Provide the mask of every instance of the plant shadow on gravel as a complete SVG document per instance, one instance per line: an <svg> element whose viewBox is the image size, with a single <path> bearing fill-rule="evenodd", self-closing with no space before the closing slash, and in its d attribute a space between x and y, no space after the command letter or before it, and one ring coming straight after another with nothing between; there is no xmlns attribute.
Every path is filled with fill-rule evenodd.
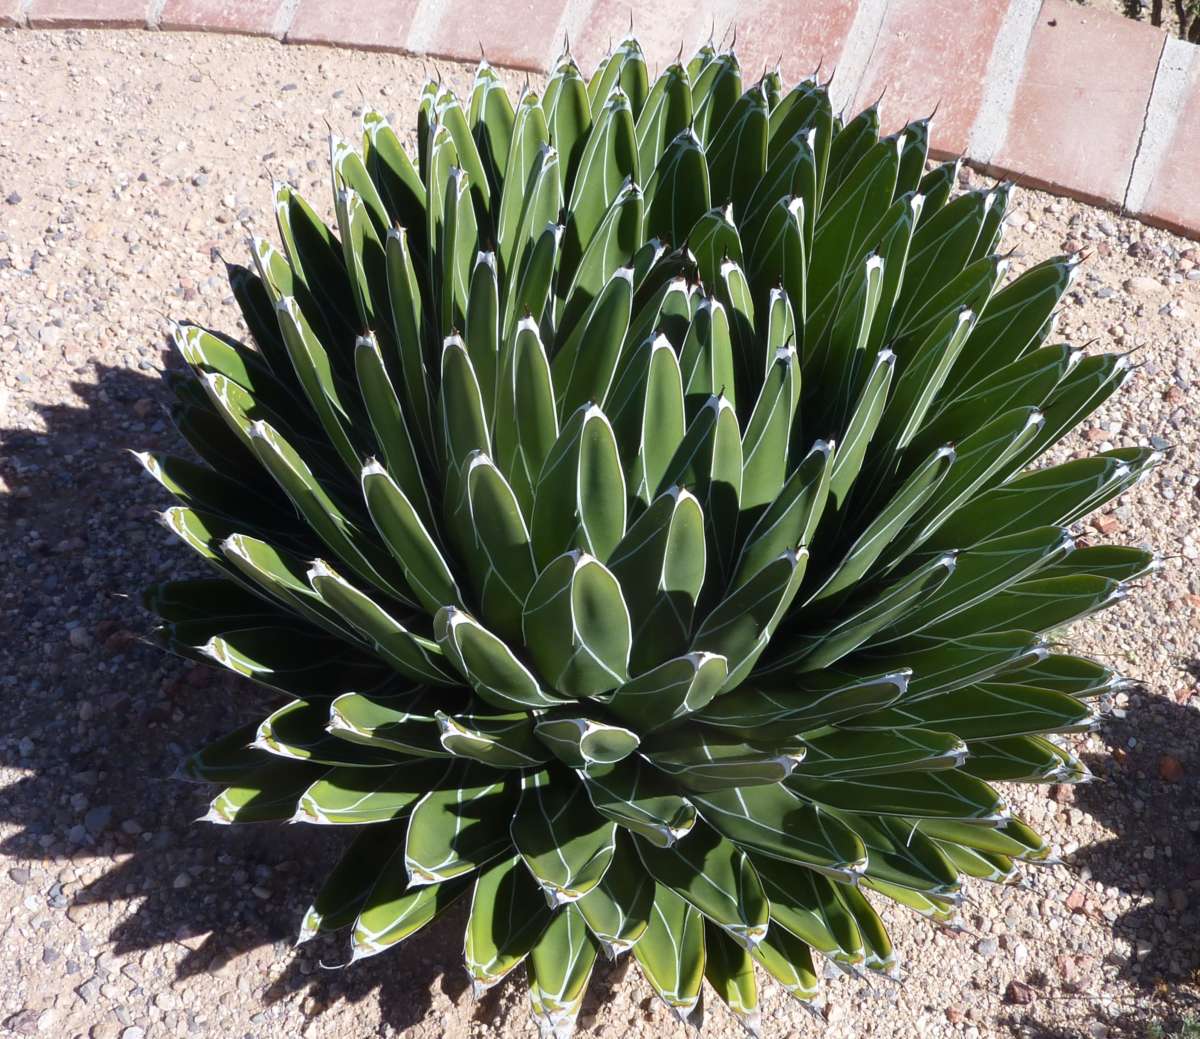
<svg viewBox="0 0 1200 1039"><path fill-rule="evenodd" d="M90 906L123 905L106 940L117 953L126 955L172 942L187 946L175 970L183 978L221 969L241 954L268 947L283 969L253 971L267 1005L303 989L310 1016L343 1001L357 1002L378 988L383 1018L400 1031L429 1015L436 986L454 1001L469 987L461 965L462 905L400 948L342 971L321 969L347 959L345 935L321 938L290 952L301 915L345 843L345 834L308 826L214 827L192 821L204 813L209 788L169 780L184 754L262 712L263 691L229 674L176 659L139 640L153 622L137 599L141 588L195 566L153 520L166 500L126 452L129 447L186 451L162 409L169 392L159 376L99 365L96 381L72 384L79 403L41 406L46 433L0 428L0 463L13 492L0 495L0 521L11 555L0 581L11 619L0 680L9 691L0 734L0 765L26 773L0 794L0 819L17 831L0 844L0 855L98 874L70 896L55 885L46 893L51 909L87 915ZM1137 986L1174 988L1200 966L1200 834L1188 825L1200 822L1200 713L1167 697L1142 693L1143 705L1106 722L1111 743L1128 748L1123 763L1102 756L1088 762L1102 781L1074 790L1075 804L1121 836L1077 851L1071 860L1105 885L1158 897L1116 919L1116 936L1151 944L1141 960L1132 956L1122 971ZM601 966L583 1007L584 1025L629 968L628 959ZM488 992L473 1009L476 1021L498 1022L507 984ZM1115 1034L1141 1035L1146 1019L1132 1015L1109 1022ZM1165 783L1158 774L1163 754L1177 759L1184 773L1180 782ZM1185 661L1180 682L1194 688L1200 664ZM1153 860L1143 856L1149 844L1158 844Z"/></svg>
<svg viewBox="0 0 1200 1039"><path fill-rule="evenodd" d="M55 883L43 894L26 881L27 891L82 924L99 906L115 904L106 944L121 955L179 942L178 979L245 965L233 958L259 949L251 977L268 1004L304 988L310 1015L341 1001L358 1001L378 988L383 1017L399 1031L420 1022L431 1009L436 985L454 1000L469 987L461 962L462 921L452 913L405 947L339 972L321 968L347 959L347 937L320 938L290 952L303 913L348 838L345 833L307 826L218 827L196 823L213 789L170 779L182 756L251 717L261 716L264 691L227 673L181 661L142 641L154 621L140 606L140 589L195 565L154 520L154 512L168 501L126 451L131 448L187 452L163 410L169 392L160 378L119 367L96 366L96 382L74 381L75 403L39 406L46 433L0 428L0 465L12 492L0 495L0 521L10 553L0 584L10 619L0 680L8 691L0 734L0 766L25 773L0 793L0 819L14 832L0 844L0 856L45 863L52 873L73 865L82 877L74 894ZM475 1009L478 1017L496 1010L487 998ZM285 962L284 968L261 969L273 960Z"/></svg>
<svg viewBox="0 0 1200 1039"><path fill-rule="evenodd" d="M1152 1010L1121 1000L1113 1012L1099 1016L1112 1039L1148 1037L1152 1019L1169 1029L1200 1009L1194 985L1200 974L1200 711L1167 695L1153 695L1141 686L1130 693L1141 700L1122 717L1108 716L1102 726L1108 743L1119 750L1115 755L1084 755L1098 781L1071 790L1072 804L1120 836L1082 847L1069 858L1072 871L1138 899L1140 903L1111 922L1114 938L1123 940L1119 972L1129 984L1152 998ZM1014 1033L1032 1039L1065 1039L1078 1033L1058 1031L1017 1016L1007 1022ZM1080 886L1085 898L1076 910L1097 916L1109 910L1109 899L1088 883ZM1178 689L1184 699L1199 695L1197 661L1181 661ZM1078 998L1093 1000L1103 994L1098 964L1092 978L1080 978Z"/></svg>
<svg viewBox="0 0 1200 1039"><path fill-rule="evenodd" d="M1167 689L1151 693L1144 686L1130 690L1132 703L1125 717L1105 716L1101 728L1108 744L1121 750L1116 754L1082 755L1097 781L1065 790L1070 803L1119 836L1083 846L1067 858L1072 875L1091 877L1074 892L1069 881L1063 888L1064 897L1084 896L1074 910L1098 918L1110 909L1110 898L1096 890L1095 881L1141 901L1110 923L1114 938L1123 940L1119 972L1130 988L1117 993L1102 979L1100 963L1061 992L1042 994L1028 1010L1005 1008L996 1024L1022 1039L1075 1039L1082 1034L1076 1027L1060 1028L1038 1020L1047 999L1079 1000L1095 1007L1101 997L1119 995L1112 1011L1095 1012L1094 1023L1107 1027L1109 1039L1147 1039L1151 1022L1157 1021L1170 1031L1200 1009L1195 983L1200 976L1200 711L1175 701ZM1178 687L1184 695L1200 696L1200 661L1181 661ZM1159 773L1167 757L1180 765L1179 777L1168 782ZM1147 847L1154 847L1153 859L1144 857Z"/></svg>
<svg viewBox="0 0 1200 1039"><path fill-rule="evenodd" d="M1120 755L1085 758L1099 781L1074 789L1074 804L1120 836L1082 848L1071 857L1074 870L1089 870L1093 880L1140 898L1142 903L1119 917L1113 924L1114 934L1135 950L1122 971L1136 985L1159 987L1193 979L1200 970L1200 711L1165 695L1153 695L1140 688L1141 706L1132 706L1124 718L1108 717L1104 723L1107 742L1120 749ZM1188 661L1182 664L1179 687L1185 697L1198 695Z"/></svg>

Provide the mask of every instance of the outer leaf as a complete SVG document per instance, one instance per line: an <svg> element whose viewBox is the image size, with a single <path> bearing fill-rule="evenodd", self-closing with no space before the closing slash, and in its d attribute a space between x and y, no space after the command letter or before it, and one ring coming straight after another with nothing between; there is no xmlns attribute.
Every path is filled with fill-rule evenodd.
<svg viewBox="0 0 1200 1039"><path fill-rule="evenodd" d="M303 918L297 944L310 940L318 934L335 930L354 922L379 878L382 864L389 862L403 840L403 823L393 823L363 829L344 853L325 881Z"/></svg>
<svg viewBox="0 0 1200 1039"><path fill-rule="evenodd" d="M677 487L662 493L634 523L610 556L609 566L621 585L622 595L629 609L633 642L630 660L631 671L637 675L686 649L694 611L705 577L707 559L703 513L695 496Z"/></svg>
<svg viewBox="0 0 1200 1039"><path fill-rule="evenodd" d="M704 918L698 910L666 886L656 883L653 904L647 929L634 948L634 954L649 984L677 1017L686 1022L697 1009L704 972L705 959Z"/></svg>
<svg viewBox="0 0 1200 1039"><path fill-rule="evenodd" d="M442 652L435 643L411 631L365 594L344 579L322 560L316 560L308 574L309 583L315 592L366 639L384 659L402 674L415 680L444 685L455 682L443 665Z"/></svg>
<svg viewBox="0 0 1200 1039"><path fill-rule="evenodd" d="M477 454L468 461L466 477L466 505L470 520L471 537L462 548L470 581L485 620L504 638L515 641L520 639L522 613L526 597L536 578L536 571L528 528L515 492L494 463L485 455Z"/></svg>
<svg viewBox="0 0 1200 1039"><path fill-rule="evenodd" d="M427 611L434 614L441 606L461 603L461 596L450 567L417 509L385 469L376 462L370 462L362 471L363 495L372 518L384 542L399 562L407 583Z"/></svg>
<svg viewBox="0 0 1200 1039"><path fill-rule="evenodd" d="M596 887L609 867L615 851L615 824L592 811L582 784L566 782L560 772L526 772L522 778L521 798L511 822L511 839L526 866L537 882L552 908L576 901Z"/></svg>
<svg viewBox="0 0 1200 1039"><path fill-rule="evenodd" d="M551 911L537 894L537 888L519 857L515 855L499 861L480 872L475 882L466 929L464 956L466 967L477 995L496 984L524 960L552 919Z"/></svg>
<svg viewBox="0 0 1200 1039"><path fill-rule="evenodd" d="M451 716L439 711L435 716L439 726L441 743L452 755L470 758L495 768L526 768L544 763L549 757L533 736L533 720L530 714L519 712Z"/></svg>
<svg viewBox="0 0 1200 1039"><path fill-rule="evenodd" d="M790 773L795 761L793 755L775 747L762 748L748 744L735 735L709 729L680 727L658 736L647 742L645 756L658 769L671 776L676 783L690 791L710 791L736 787L745 787L777 784Z"/></svg>
<svg viewBox="0 0 1200 1039"><path fill-rule="evenodd" d="M692 650L723 655L728 661L729 673L721 692L736 688L750 672L765 649L775 629L794 599L804 572L807 559L807 549L783 553L720 603L701 624L693 639Z"/></svg>
<svg viewBox="0 0 1200 1039"><path fill-rule="evenodd" d="M761 1022L758 1004L758 994L751 953L714 925L708 924L706 928L706 953L705 976L711 986L742 1026L752 1035L758 1036Z"/></svg>
<svg viewBox="0 0 1200 1039"><path fill-rule="evenodd" d="M557 1037L571 1035L597 956L598 944L589 932L582 916L574 906L568 906L556 914L550 925L531 949L527 965L532 1013L544 1035Z"/></svg>
<svg viewBox="0 0 1200 1039"><path fill-rule="evenodd" d="M575 903L592 933L610 960L634 947L645 932L649 923L654 896L654 883L642 867L630 837L617 832L615 855L599 884Z"/></svg>
<svg viewBox="0 0 1200 1039"><path fill-rule="evenodd" d="M466 889L466 881L461 879L445 883L413 888L407 885L403 871L397 868L398 851L385 868L355 921L351 938L352 962L384 951L421 929L452 904Z"/></svg>
<svg viewBox="0 0 1200 1039"><path fill-rule="evenodd" d="M658 883L671 889L721 927L739 944L748 949L759 943L767 932L769 906L757 874L748 857L735 845L707 826L695 828L687 840L669 848L658 848L639 839L637 847L644 864Z"/></svg>
<svg viewBox="0 0 1200 1039"><path fill-rule="evenodd" d="M793 794L782 785L774 784L748 788L719 790L693 794L692 799L707 822L739 846L768 856L802 864L841 881L853 881L856 875L864 871L867 864L866 853L862 843L852 829Z"/></svg>
<svg viewBox="0 0 1200 1039"><path fill-rule="evenodd" d="M340 768L327 771L323 777L310 782L295 805L294 818L299 821L329 825L357 825L389 821L406 817L419 799L429 790L444 782L450 773L444 762L413 761L398 765L391 769L365 768Z"/></svg>
<svg viewBox="0 0 1200 1039"><path fill-rule="evenodd" d="M405 845L404 863L408 874L410 887L443 882L472 872L504 850L508 844L506 822L516 802L516 784L481 766L469 766L457 774L452 789L437 790L424 795L411 812Z"/></svg>

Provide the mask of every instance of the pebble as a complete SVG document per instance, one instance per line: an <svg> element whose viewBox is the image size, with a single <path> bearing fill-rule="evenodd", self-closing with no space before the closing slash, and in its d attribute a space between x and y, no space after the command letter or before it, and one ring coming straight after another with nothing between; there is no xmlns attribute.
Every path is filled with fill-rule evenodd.
<svg viewBox="0 0 1200 1039"><path fill-rule="evenodd" d="M1013 980L1008 985L1005 991L1005 1002L1013 1005L1024 1006L1033 1003L1036 997L1034 989L1027 984L1018 980Z"/></svg>
<svg viewBox="0 0 1200 1039"><path fill-rule="evenodd" d="M1136 276L1123 281L1123 287L1125 291L1134 296L1162 295L1168 290L1161 282L1154 278L1146 276Z"/></svg>
<svg viewBox="0 0 1200 1039"><path fill-rule="evenodd" d="M989 937L980 940L975 947L977 953L985 958L990 958L996 955L998 951L998 939Z"/></svg>
<svg viewBox="0 0 1200 1039"><path fill-rule="evenodd" d="M111 805L102 805L91 809L84 815L84 825L89 833L95 836L103 832L108 826L112 818L113 810Z"/></svg>

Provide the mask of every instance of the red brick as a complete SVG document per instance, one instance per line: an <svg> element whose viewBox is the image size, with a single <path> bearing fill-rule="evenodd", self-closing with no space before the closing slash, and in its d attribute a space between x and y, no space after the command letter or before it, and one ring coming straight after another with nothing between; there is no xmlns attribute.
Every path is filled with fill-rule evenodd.
<svg viewBox="0 0 1200 1039"><path fill-rule="evenodd" d="M853 110L857 112L884 95L882 110L886 132L938 110L931 126L931 148L939 158L962 155L981 102L988 63L1005 11L1005 5L997 2L976 4L965 17L961 0L891 0Z"/></svg>
<svg viewBox="0 0 1200 1039"><path fill-rule="evenodd" d="M378 0L368 3L357 0L302 0L286 36L288 43L309 43L370 50L407 51L407 39L418 0Z"/></svg>
<svg viewBox="0 0 1200 1039"><path fill-rule="evenodd" d="M65 28L76 27L99 28L130 28L147 26L148 0L34 0L29 13L29 24L35 28Z"/></svg>
<svg viewBox="0 0 1200 1039"><path fill-rule="evenodd" d="M159 28L166 30L191 30L258 35L271 35L277 32L277 19L284 0L167 0L160 17Z"/></svg>
<svg viewBox="0 0 1200 1039"><path fill-rule="evenodd" d="M0 0L0 28L25 26L25 19L21 9L20 0Z"/></svg>
<svg viewBox="0 0 1200 1039"><path fill-rule="evenodd" d="M1045 0L1033 33L1004 142L990 163L994 171L1016 174L1021 183L1068 194L1090 202L1121 204L1128 182L1165 33L1114 14L1080 6L1068 0Z"/></svg>
<svg viewBox="0 0 1200 1039"><path fill-rule="evenodd" d="M1193 58L1190 71L1190 88L1188 98L1180 113L1171 142L1164 152L1161 165L1148 191L1139 218L1193 238L1200 238L1200 110L1200 60Z"/></svg>
<svg viewBox="0 0 1200 1039"><path fill-rule="evenodd" d="M737 19L730 25L730 5L716 0L704 0L684 6L667 0L645 0L633 7L633 29L644 48L652 73L673 61L682 49L685 61L711 36L729 43L736 28L736 48L747 83L779 61L786 81L793 82L823 64L826 79L838 62L856 10L856 0L826 0L820 4L796 3L792 0L762 0L742 4ZM597 0L580 39L571 44L585 71L590 71L610 47L629 32L631 7L627 0Z"/></svg>
<svg viewBox="0 0 1200 1039"><path fill-rule="evenodd" d="M438 20L429 37L420 42L420 50L435 57L472 62L478 61L481 51L493 65L544 72L560 49L561 39L559 28L568 0L511 0L507 4L491 0L442 0L438 4Z"/></svg>
<svg viewBox="0 0 1200 1039"><path fill-rule="evenodd" d="M786 83L790 84L812 73L820 64L823 80L828 79L838 64L857 9L856 0L824 0L820 3L797 3L793 0L761 0L756 4L747 5L749 15L737 22L737 50L746 82L779 63Z"/></svg>
<svg viewBox="0 0 1200 1039"><path fill-rule="evenodd" d="M610 48L630 33L632 11L632 28L645 52L651 75L673 61L682 48L685 61L712 30L719 37L729 27L725 22L713 29L716 12L725 8L718 0L699 0L689 6L686 19L680 17L680 5L664 0L644 0L635 6L621 0L596 0L578 38L571 39L571 48L585 75L589 75Z"/></svg>

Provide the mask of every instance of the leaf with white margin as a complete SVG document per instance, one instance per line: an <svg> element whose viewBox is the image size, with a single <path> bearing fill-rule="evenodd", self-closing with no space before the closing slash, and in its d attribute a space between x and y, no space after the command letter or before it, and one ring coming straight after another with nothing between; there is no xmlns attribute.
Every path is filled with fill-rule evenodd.
<svg viewBox="0 0 1200 1039"><path fill-rule="evenodd" d="M951 733L916 728L888 731L885 735L832 729L804 739L806 750L805 758L793 771L793 775L808 778L829 779L923 769L961 768L967 759L967 744Z"/></svg>
<svg viewBox="0 0 1200 1039"><path fill-rule="evenodd" d="M267 759L263 764L239 773L235 779L210 802L209 810L197 821L225 824L289 820L295 818L298 802L317 777L337 772L337 769L281 758ZM363 769L362 772L378 772L387 770Z"/></svg>
<svg viewBox="0 0 1200 1039"><path fill-rule="evenodd" d="M637 675L686 650L696 603L704 582L707 560L703 513L696 497L675 485L658 496L628 530L610 557L608 565L620 583L623 598L629 609L633 642L630 658L630 670Z"/></svg>
<svg viewBox="0 0 1200 1039"><path fill-rule="evenodd" d="M602 561L607 559L624 534L626 521L626 491L623 467L612 426L603 411L594 404L586 403L578 408L565 423L554 445L546 457L537 481L530 525L535 558L540 567L547 567L560 554L575 548L581 549Z"/></svg>
<svg viewBox="0 0 1200 1039"><path fill-rule="evenodd" d="M558 759L571 768L587 770L614 764L629 756L639 745L640 741L636 732L626 728L580 716L561 716L556 714L541 718L535 723L534 730L538 738Z"/></svg>
<svg viewBox="0 0 1200 1039"><path fill-rule="evenodd" d="M721 655L696 651L668 661L636 677L601 699L614 714L646 733L693 714L708 705L724 683L728 675L727 661Z"/></svg>
<svg viewBox="0 0 1200 1039"><path fill-rule="evenodd" d="M449 662L463 675L479 697L494 706L508 710L520 710L527 707L553 707L569 701L546 689L505 643L463 610L446 606L434 617L434 633Z"/></svg>
<svg viewBox="0 0 1200 1039"><path fill-rule="evenodd" d="M630 494L649 505L684 434L686 424L682 378L674 348L668 338L660 333L628 351L619 376L604 401L605 409L610 418L625 464Z"/></svg>
<svg viewBox="0 0 1200 1039"><path fill-rule="evenodd" d="M802 548L798 551L788 550L764 567L752 578L721 601L703 621L692 640L692 649L722 655L728 660L729 674L720 692L727 692L741 684L764 652L778 624L794 600L804 575L809 550Z"/></svg>
<svg viewBox="0 0 1200 1039"><path fill-rule="evenodd" d="M696 821L696 810L688 800L678 794L667 780L638 757L630 757L615 765L578 773L596 810L622 827L659 846L670 846L689 832Z"/></svg>
<svg viewBox="0 0 1200 1039"><path fill-rule="evenodd" d="M577 549L558 556L541 572L526 601L523 620L524 641L535 665L553 689L567 696L578 698L606 693L627 681L631 639L630 619L617 578L596 558Z"/></svg>
<svg viewBox="0 0 1200 1039"><path fill-rule="evenodd" d="M250 444L257 457L323 542L361 578L387 594L405 603L411 602L397 565L375 540L357 527L341 510L317 480L312 471L291 445L274 429L264 421L257 421L250 428Z"/></svg>
<svg viewBox="0 0 1200 1039"><path fill-rule="evenodd" d="M706 953L705 976L710 985L748 1033L756 1038L761 1032L761 1017L751 951L732 939L725 931L711 923L706 923Z"/></svg>
<svg viewBox="0 0 1200 1039"><path fill-rule="evenodd" d="M645 866L659 884L669 887L724 930L743 947L751 948L767 934L769 915L769 905L756 871L748 856L737 846L707 825L699 825L686 840L669 848L657 848L644 841L637 841L638 852Z"/></svg>
<svg viewBox="0 0 1200 1039"><path fill-rule="evenodd" d="M809 944L839 965L854 967L865 962L865 950L861 934L853 916L837 896L839 885L821 874L800 865L757 855L754 864L771 905L772 926L767 938L785 931Z"/></svg>
<svg viewBox="0 0 1200 1039"><path fill-rule="evenodd" d="M914 827L910 819L884 815L834 811L836 817L850 827L861 840L866 849L868 861L866 875L872 879L900 885L910 890L918 891L932 898L955 898L959 890L957 871L932 839Z"/></svg>
<svg viewBox="0 0 1200 1039"><path fill-rule="evenodd" d="M259 539L243 534L231 534L220 545L222 555L239 573L255 587L314 623L343 638L359 639L357 632L352 628L313 591L306 578L308 564L299 557Z"/></svg>
<svg viewBox="0 0 1200 1039"><path fill-rule="evenodd" d="M548 760L549 755L534 733L534 716L527 712L513 712L502 714L475 713L452 715L437 711L435 715L439 727L441 744L452 754L469 758L495 768L524 768L536 766Z"/></svg>
<svg viewBox="0 0 1200 1039"><path fill-rule="evenodd" d="M720 790L725 788L777 784L789 775L797 759L792 752L763 748L746 743L738 734L714 729L680 726L648 739L642 751L647 760L681 786L690 791Z"/></svg>
<svg viewBox="0 0 1200 1039"><path fill-rule="evenodd" d="M361 467L362 459L352 437L353 425L347 407L341 400L327 351L305 318L293 296L285 296L276 303L276 313L285 344L306 397L343 462L351 471Z"/></svg>
<svg viewBox="0 0 1200 1039"><path fill-rule="evenodd" d="M989 784L956 770L922 771L890 774L886 776L850 778L827 782L802 778L788 779L788 787L806 799L836 809L854 811L868 805L873 814L966 821L995 825L1002 823L1009 815L1007 803Z"/></svg>
<svg viewBox="0 0 1200 1039"><path fill-rule="evenodd" d="M481 615L505 639L520 641L523 603L537 576L526 519L514 490L491 459L481 452L469 457L466 476L466 504L473 536L461 548L469 580L479 602Z"/></svg>
<svg viewBox="0 0 1200 1039"><path fill-rule="evenodd" d="M750 952L753 957L792 997L803 1002L808 1002L816 996L818 990L819 976L814 965L810 946L780 926L770 930L765 939Z"/></svg>
<svg viewBox="0 0 1200 1039"><path fill-rule="evenodd" d="M364 636L381 656L399 672L412 679L437 685L454 685L456 680L445 666L443 653L437 644L408 630L372 599L343 578L325 561L319 559L314 561L307 575L310 585L320 598Z"/></svg>
<svg viewBox="0 0 1200 1039"><path fill-rule="evenodd" d="M817 440L787 479L779 494L758 519L750 530L739 554L730 589L738 589L783 552L808 544L816 532L829 492L829 475L832 471L834 444L825 440Z"/></svg>
<svg viewBox="0 0 1200 1039"><path fill-rule="evenodd" d="M592 810L582 783L565 782L562 772L540 771L523 774L521 796L510 825L512 841L529 871L542 889L549 906L556 907L578 900L599 883L612 860L615 848L616 824Z"/></svg>
<svg viewBox="0 0 1200 1039"><path fill-rule="evenodd" d="M656 884L648 928L634 947L633 952L649 984L680 1021L688 1022L698 1008L705 964L704 915L665 885Z"/></svg>
<svg viewBox="0 0 1200 1039"><path fill-rule="evenodd" d="M597 958L598 944L588 929L582 916L574 906L568 906L558 912L531 950L527 962L527 967L532 1014L542 1036L552 1039L566 1039L573 1033L576 1019Z"/></svg>
<svg viewBox="0 0 1200 1039"><path fill-rule="evenodd" d="M382 539L400 565L408 584L426 611L433 613L442 606L461 604L461 596L449 564L414 504L380 464L372 458L362 470L361 479L363 494L368 510Z"/></svg>
<svg viewBox="0 0 1200 1039"><path fill-rule="evenodd" d="M866 868L867 858L863 843L850 827L791 792L780 784L692 793L691 798L704 819L714 828L741 847L806 866L844 882L851 882Z"/></svg>
<svg viewBox="0 0 1200 1039"><path fill-rule="evenodd" d="M559 425L549 361L541 338L537 321L531 316L524 316L517 324L505 364L502 368L495 421L495 461L508 480L526 515L531 515L539 476L544 462L559 438Z"/></svg>
<svg viewBox="0 0 1200 1039"><path fill-rule="evenodd" d="M575 903L606 956L611 960L634 947L647 928L653 903L655 885L642 866L629 835L617 831L616 847L612 862L599 884Z"/></svg>
<svg viewBox="0 0 1200 1039"><path fill-rule="evenodd" d="M452 764L441 761L417 760L402 763L391 769L365 768L337 768L328 770L320 779L309 784L298 799L293 816L293 821L335 825L356 825L386 821L406 817L418 800L428 792L449 780L452 774Z"/></svg>
<svg viewBox="0 0 1200 1039"><path fill-rule="evenodd" d="M800 398L800 372L796 348L790 344L778 349L768 368L756 403L745 430L742 442L743 468L741 508L747 510L774 504L785 484L789 447L796 408ZM787 547L796 548L799 541Z"/></svg>
<svg viewBox="0 0 1200 1039"><path fill-rule="evenodd" d="M435 713L439 707L453 710L467 707L466 696L456 696L444 689L435 692L427 688L393 694L384 688L366 693L346 693L335 698L329 706L327 724L328 731L342 740L392 751L403 757L445 757L449 754L439 740L439 732Z"/></svg>
<svg viewBox="0 0 1200 1039"><path fill-rule="evenodd" d="M411 886L439 883L472 872L508 847L507 823L516 802L517 784L511 775L498 774L481 765L469 763L456 776L453 787L431 791L423 796L411 810L405 845L405 865Z"/></svg>
<svg viewBox="0 0 1200 1039"><path fill-rule="evenodd" d="M467 878L413 888L398 861L401 853L397 851L382 871L355 922L351 937L352 962L380 953L409 937L433 920L468 889Z"/></svg>
<svg viewBox="0 0 1200 1039"><path fill-rule="evenodd" d="M497 983L522 962L552 919L552 911L538 895L538 888L517 854L487 867L477 875L465 932L464 960L476 997Z"/></svg>
<svg viewBox="0 0 1200 1039"><path fill-rule="evenodd" d="M255 735L253 746L279 756L335 766L386 767L395 764L395 756L382 750L352 743L339 739L327 730L329 713L328 702L296 699L276 710L261 722Z"/></svg>
<svg viewBox="0 0 1200 1039"><path fill-rule="evenodd" d="M761 688L748 684L715 701L694 717L697 722L738 733L744 739L770 740L781 735L792 735L838 723L892 703L904 694L908 678L906 671L851 678L828 671L807 673L799 678L814 677L822 681L811 683L814 687L782 690L775 687Z"/></svg>
<svg viewBox="0 0 1200 1039"><path fill-rule="evenodd" d="M302 944L319 934L339 929L354 922L379 878L383 867L402 844L404 836L404 822L395 822L363 828L328 875L303 918L296 944Z"/></svg>

